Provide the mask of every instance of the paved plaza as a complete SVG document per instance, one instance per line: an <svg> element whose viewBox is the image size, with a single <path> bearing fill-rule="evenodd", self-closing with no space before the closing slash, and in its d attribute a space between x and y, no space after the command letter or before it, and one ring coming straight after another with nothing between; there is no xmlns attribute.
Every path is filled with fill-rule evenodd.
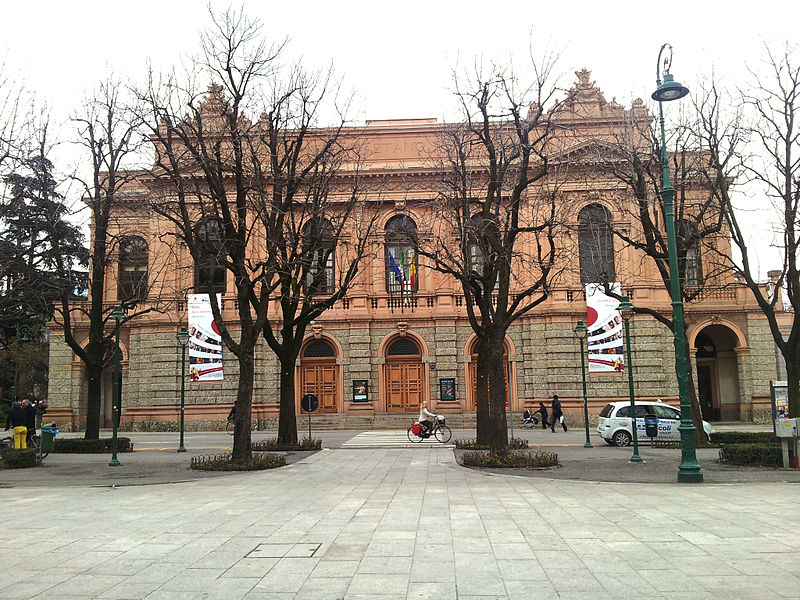
<svg viewBox="0 0 800 600"><path fill-rule="evenodd" d="M296 599L479 598L593 599L606 597L759 599L800 598L800 510L800 487L792 482L684 485L579 481L481 472L458 466L452 449L437 446L352 448L341 445L305 456L284 468L263 472L227 474L168 483L96 485L86 478L92 469L103 471L107 457L89 458L83 475L75 475L73 485L14 482L0 492L2 527L0 557L6 574L0 598ZM124 466L149 455L144 451L120 456ZM175 451L149 453L152 466L160 455L174 463Z"/></svg>

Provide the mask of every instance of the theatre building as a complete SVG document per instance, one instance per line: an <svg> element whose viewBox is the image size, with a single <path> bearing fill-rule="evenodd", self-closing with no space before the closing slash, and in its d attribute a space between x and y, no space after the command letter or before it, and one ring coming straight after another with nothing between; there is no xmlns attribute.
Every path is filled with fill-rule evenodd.
<svg viewBox="0 0 800 600"><path fill-rule="evenodd" d="M310 326L295 369L297 411L304 393L319 397L320 422L355 427L398 425L423 402L435 412L451 415L454 424L475 422L475 336L470 326L463 294L456 280L425 267L407 233L424 224L437 179L428 150L443 126L434 119L369 121L358 130L369 151L360 176L373 183L377 224L370 253L353 288ZM564 270L545 301L513 323L505 340L508 403L520 412L558 394L570 419L581 420L583 403L580 346L574 330L578 320L587 321L586 262L588 251L601 258L634 304L671 314L670 300L653 262L621 244L612 228L636 229L631 192L603 166L614 158L612 149L596 142L601 133L626 118L649 118L641 101L627 109L607 100L583 70L557 117L574 135L550 161L574 166L575 177L561 186L567 248ZM159 308L125 323L121 329L121 366L122 430L176 429L179 412L182 349L175 338L180 326L188 324L188 299L200 281L211 279L222 300L222 316L232 329L237 321L230 273L194 265L188 251L166 248L163 233L169 226L148 208L145 186L132 190L116 218L118 252L108 271L106 298L110 306L137 281L147 280L148 295L136 306ZM746 287L724 275L719 276L685 307L691 363L704 418L710 421L764 420L769 412L770 381L779 378L779 362L767 324ZM632 357L636 398L678 403L672 332L651 317L637 314L630 320ZM86 409L87 381L82 363L65 344L57 328L50 329L50 416L64 428L82 429ZM236 357L222 348L222 380L186 382L186 429L220 428L231 408L237 389ZM595 367L588 374L589 413L594 417L607 402L628 398L628 374L611 360L622 343L612 318L596 325ZM278 368L274 355L262 340L257 348L253 415L255 427L271 428L278 416ZM101 425L110 427L114 368L108 368L104 381ZM690 256L692 277L703 279L709 258L700 252ZM396 272L400 271L408 293L398 294Z"/></svg>

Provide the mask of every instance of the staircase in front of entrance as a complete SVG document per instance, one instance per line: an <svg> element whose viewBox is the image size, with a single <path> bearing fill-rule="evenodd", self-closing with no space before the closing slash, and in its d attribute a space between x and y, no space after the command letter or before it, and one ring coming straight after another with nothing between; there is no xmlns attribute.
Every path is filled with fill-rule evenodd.
<svg viewBox="0 0 800 600"><path fill-rule="evenodd" d="M313 413L310 421L314 430L378 430L382 429L405 430L419 417L418 411L411 413L382 413L371 416L357 416L339 413ZM469 413L445 415L447 425L452 429L474 429L476 425L476 416L474 412ZM297 425L298 431L308 430L308 414L297 415Z"/></svg>

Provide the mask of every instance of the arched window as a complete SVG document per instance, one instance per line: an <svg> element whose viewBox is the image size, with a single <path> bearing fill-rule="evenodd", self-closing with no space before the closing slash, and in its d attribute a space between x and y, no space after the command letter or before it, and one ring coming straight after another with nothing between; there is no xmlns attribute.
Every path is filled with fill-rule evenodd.
<svg viewBox="0 0 800 600"><path fill-rule="evenodd" d="M580 273L582 283L607 283L616 281L612 232L612 221L610 211L600 204L591 204L584 207L579 214L578 221Z"/></svg>
<svg viewBox="0 0 800 600"><path fill-rule="evenodd" d="M685 250L685 256L681 256L681 252L679 250L678 257L680 279L688 286L699 286L702 281L702 265L698 227L694 221L682 220L678 224L677 236L680 250L681 248Z"/></svg>
<svg viewBox="0 0 800 600"><path fill-rule="evenodd" d="M391 343L387 350L386 355L389 356L416 356L421 354L419 347L411 338L405 337L399 337Z"/></svg>
<svg viewBox="0 0 800 600"><path fill-rule="evenodd" d="M484 268L485 260L484 251L481 247L480 241L486 237L486 226L480 214L474 214L467 225L467 235L469 256L468 257L468 265L470 272L474 271L482 277L484 273ZM499 279L495 278L493 289L499 288ZM495 227L492 222L488 227Z"/></svg>
<svg viewBox="0 0 800 600"><path fill-rule="evenodd" d="M314 340L306 346L303 355L304 358L335 358L335 352L331 344L324 340Z"/></svg>
<svg viewBox="0 0 800 600"><path fill-rule="evenodd" d="M306 271L306 292L307 296L322 295L329 295L333 293L335 284L334 273L334 253L335 243L333 226L329 220L323 218L313 219L306 223L303 233L303 240L305 257L309 262Z"/></svg>
<svg viewBox="0 0 800 600"><path fill-rule="evenodd" d="M195 291L199 293L224 293L226 288L226 271L224 249L224 231L220 219L210 218L202 221L196 226L195 233L198 244L199 254L199 259L195 266Z"/></svg>
<svg viewBox="0 0 800 600"><path fill-rule="evenodd" d="M386 286L389 293L413 292L418 290L417 263L417 230L415 222L411 218L404 215L398 215L391 218L387 223L385 233L385 244Z"/></svg>
<svg viewBox="0 0 800 600"><path fill-rule="evenodd" d="M141 236L129 236L121 239L119 249L118 301L146 299L148 291L148 245Z"/></svg>

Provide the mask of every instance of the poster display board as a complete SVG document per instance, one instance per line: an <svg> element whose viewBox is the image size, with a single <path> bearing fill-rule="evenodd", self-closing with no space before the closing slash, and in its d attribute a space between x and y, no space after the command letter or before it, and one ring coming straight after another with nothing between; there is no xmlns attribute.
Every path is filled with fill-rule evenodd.
<svg viewBox="0 0 800 600"><path fill-rule="evenodd" d="M368 380L353 380L353 402L367 402L369 399L369 391L368 393L369 384Z"/></svg>
<svg viewBox="0 0 800 600"><path fill-rule="evenodd" d="M770 385L773 426L773 432L777 433L776 424L776 420L789 417L788 381L771 381Z"/></svg>
<svg viewBox="0 0 800 600"><path fill-rule="evenodd" d="M213 317L210 300L208 294L188 294L188 303L189 359L189 381L193 383L223 380L222 344L217 325ZM217 294L217 300L221 307L221 294Z"/></svg>
<svg viewBox="0 0 800 600"><path fill-rule="evenodd" d="M622 317L617 309L620 302L604 293L604 287L600 284L586 284L587 315L587 327L588 331L587 340L589 371L591 373L623 371L625 362L623 350L624 336ZM619 292L620 287L619 283L614 283L610 287L615 293Z"/></svg>
<svg viewBox="0 0 800 600"><path fill-rule="evenodd" d="M456 401L455 382L455 378L443 378L439 380L440 384L440 401Z"/></svg>

